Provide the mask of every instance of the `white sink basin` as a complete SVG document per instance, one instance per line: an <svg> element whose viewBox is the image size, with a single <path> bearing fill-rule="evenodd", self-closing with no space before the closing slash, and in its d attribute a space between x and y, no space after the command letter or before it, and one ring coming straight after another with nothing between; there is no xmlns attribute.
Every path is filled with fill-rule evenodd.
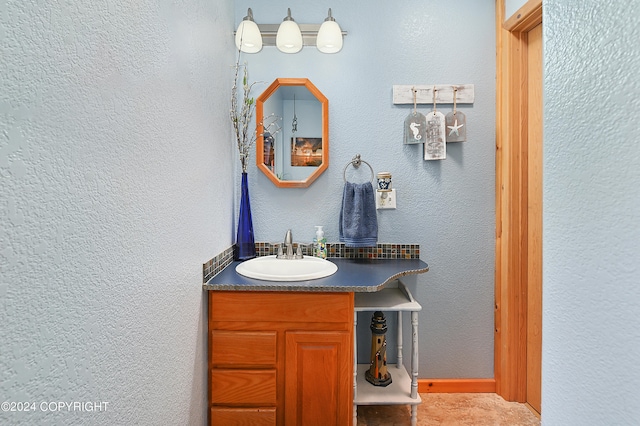
<svg viewBox="0 0 640 426"><path fill-rule="evenodd" d="M324 259L308 256L301 259L277 259L275 255L270 256L264 256L245 261L236 266L236 272L241 275L251 278L269 281L303 281L322 278L332 275L337 271L338 267L333 263Z"/></svg>

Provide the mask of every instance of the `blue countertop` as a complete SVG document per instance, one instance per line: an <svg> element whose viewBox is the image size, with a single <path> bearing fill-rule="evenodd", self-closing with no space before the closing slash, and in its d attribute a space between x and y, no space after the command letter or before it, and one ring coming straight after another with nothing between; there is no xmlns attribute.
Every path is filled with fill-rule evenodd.
<svg viewBox="0 0 640 426"><path fill-rule="evenodd" d="M253 279L245 277L237 273L235 269L240 262L234 261L203 285L204 290L219 291L294 291L317 292L376 292L380 290L388 283L398 278L408 275L425 273L429 270L428 265L420 259L369 259L347 258L329 258L328 260L339 266L337 272L330 276L324 278L305 281L285 282L276 282Z"/></svg>

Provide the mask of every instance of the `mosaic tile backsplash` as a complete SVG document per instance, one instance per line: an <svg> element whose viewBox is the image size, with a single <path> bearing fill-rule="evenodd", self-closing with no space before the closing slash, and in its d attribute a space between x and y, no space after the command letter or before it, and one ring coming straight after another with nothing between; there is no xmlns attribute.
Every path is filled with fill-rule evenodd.
<svg viewBox="0 0 640 426"><path fill-rule="evenodd" d="M374 247L357 248L351 247L346 247L344 243L327 243L328 258L358 258L381 259L420 259L420 251L419 244L401 244L381 243ZM203 265L203 282L206 283L214 276L221 271L234 260L233 254L234 250L233 245ZM255 244L257 256L265 256L277 254L279 244L275 244L266 242L259 242ZM313 251L313 243L301 244L303 255L310 255ZM294 243L294 253L298 246L298 243Z"/></svg>
<svg viewBox="0 0 640 426"><path fill-rule="evenodd" d="M210 278L214 276L221 271L234 260L234 248L235 247L231 246L215 257L207 262L203 264L203 282L206 283Z"/></svg>

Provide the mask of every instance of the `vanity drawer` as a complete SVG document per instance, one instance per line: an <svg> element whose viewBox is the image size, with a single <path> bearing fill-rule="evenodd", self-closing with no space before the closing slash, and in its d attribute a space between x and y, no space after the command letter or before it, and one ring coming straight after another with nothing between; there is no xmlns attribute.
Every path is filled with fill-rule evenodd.
<svg viewBox="0 0 640 426"><path fill-rule="evenodd" d="M237 331L213 330L211 334L212 348L212 356L211 360L213 366L275 366L276 360L276 349L277 333L274 331Z"/></svg>
<svg viewBox="0 0 640 426"><path fill-rule="evenodd" d="M211 400L213 404L219 404L223 405L236 404L266 405L268 406L275 405L276 401L276 370L252 370L230 369L214 369L211 370Z"/></svg>
<svg viewBox="0 0 640 426"><path fill-rule="evenodd" d="M271 407L261 408L240 408L218 407L211 407L210 426L276 426L276 409Z"/></svg>
<svg viewBox="0 0 640 426"><path fill-rule="evenodd" d="M297 292L280 292L210 291L210 317L212 321L246 321L269 322L305 322L344 323L353 321L353 293L319 293Z"/></svg>

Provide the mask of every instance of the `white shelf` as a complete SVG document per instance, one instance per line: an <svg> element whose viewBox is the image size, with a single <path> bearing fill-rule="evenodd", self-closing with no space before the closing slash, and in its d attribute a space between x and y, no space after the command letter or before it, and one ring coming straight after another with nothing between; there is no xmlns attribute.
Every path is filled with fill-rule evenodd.
<svg viewBox="0 0 640 426"><path fill-rule="evenodd" d="M377 292L365 293L355 293L354 308L355 312L364 311L420 311L422 308L420 304L414 300L411 294L404 284L401 281L397 280L388 285L383 289Z"/></svg>
<svg viewBox="0 0 640 426"><path fill-rule="evenodd" d="M354 412L353 425L357 424L357 405L411 405L411 426L417 425L417 405L421 403L421 398L417 392L418 358L418 312L423 308L415 300L405 285L399 280L395 280L378 292L370 293L355 293L354 308L354 368L355 374L354 381ZM391 376L392 382L387 386L376 386L368 382L365 377L365 373L370 366L366 364L356 364L358 351L357 344L357 334L358 312L365 311L387 311L396 312L398 317L395 333L395 339L398 350L398 363L393 365L387 364L387 369ZM412 331L411 352L411 374L410 376L402 364L403 353L402 330L402 312L411 312L410 319ZM411 397L412 389L416 398ZM388 337L387 344L392 344Z"/></svg>
<svg viewBox="0 0 640 426"><path fill-rule="evenodd" d="M379 386L375 386L367 381L365 377L365 372L369 369L369 365L360 363L357 367L357 394L354 400L354 404L359 405L413 405L422 403L419 393L415 399L410 397L411 379L404 367L399 368L395 366L387 366L387 370L391 375L392 383L385 387Z"/></svg>

